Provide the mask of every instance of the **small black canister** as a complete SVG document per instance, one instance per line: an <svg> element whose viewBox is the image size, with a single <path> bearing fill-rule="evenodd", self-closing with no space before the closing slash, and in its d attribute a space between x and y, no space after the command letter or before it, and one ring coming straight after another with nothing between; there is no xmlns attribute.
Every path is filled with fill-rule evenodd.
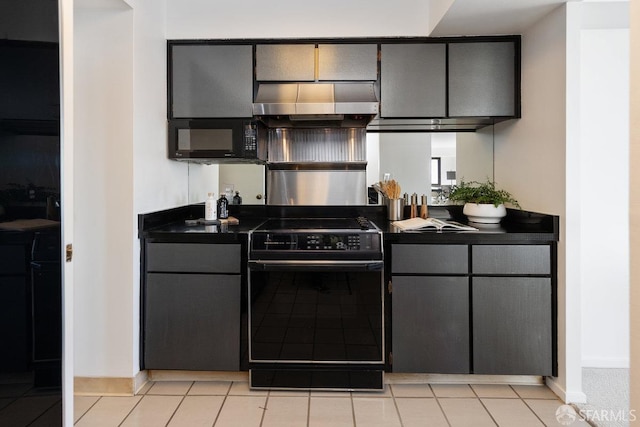
<svg viewBox="0 0 640 427"><path fill-rule="evenodd" d="M221 195L217 202L217 208L218 218L221 219L227 219L229 215L228 206L228 200L225 195L226 194L221 194Z"/></svg>
<svg viewBox="0 0 640 427"><path fill-rule="evenodd" d="M242 204L242 198L239 194L239 191L236 191L234 196L232 200L234 205L238 205Z"/></svg>

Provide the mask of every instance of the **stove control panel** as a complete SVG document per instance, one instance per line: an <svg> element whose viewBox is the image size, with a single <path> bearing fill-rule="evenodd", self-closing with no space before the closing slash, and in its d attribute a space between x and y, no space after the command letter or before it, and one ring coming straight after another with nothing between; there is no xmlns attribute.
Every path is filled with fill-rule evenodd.
<svg viewBox="0 0 640 427"><path fill-rule="evenodd" d="M379 233L363 232L343 233L319 232L295 232L285 233L253 232L251 240L251 251L270 252L305 252L309 253L322 252L329 252L333 253L340 252L377 252L381 251L381 237Z"/></svg>

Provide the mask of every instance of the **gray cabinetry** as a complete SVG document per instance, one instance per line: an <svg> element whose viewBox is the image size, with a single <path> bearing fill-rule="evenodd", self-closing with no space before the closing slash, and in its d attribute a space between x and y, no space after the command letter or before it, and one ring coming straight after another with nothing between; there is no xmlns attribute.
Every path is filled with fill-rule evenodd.
<svg viewBox="0 0 640 427"><path fill-rule="evenodd" d="M392 347L394 372L463 373L470 373L469 297L468 245L441 245L395 244L392 248Z"/></svg>
<svg viewBox="0 0 640 427"><path fill-rule="evenodd" d="M176 44L170 45L171 53L171 112L173 118L246 118L252 116L253 89L253 57L251 45L235 45Z"/></svg>
<svg viewBox="0 0 640 427"><path fill-rule="evenodd" d="M393 370L397 372L464 373L504 375L554 375L554 308L553 285L555 278L552 246L548 244L393 244L391 250L391 275L392 338Z"/></svg>
<svg viewBox="0 0 640 427"><path fill-rule="evenodd" d="M449 43L449 52L448 66L449 117L478 116L519 116L516 104L516 82L515 67L516 55L515 42L485 42Z"/></svg>
<svg viewBox="0 0 640 427"><path fill-rule="evenodd" d="M393 372L463 373L469 373L470 368L469 353L469 277L423 276L398 276L393 278L393 324L392 328L393 340Z"/></svg>
<svg viewBox="0 0 640 427"><path fill-rule="evenodd" d="M446 44L431 44L417 43L415 44L382 44L381 49L381 116L385 118L399 117L416 118L446 117Z"/></svg>
<svg viewBox="0 0 640 427"><path fill-rule="evenodd" d="M551 249L549 245L472 245L472 307L473 365L474 373L486 374L553 375L553 332L552 320L553 316L551 261Z"/></svg>
<svg viewBox="0 0 640 427"><path fill-rule="evenodd" d="M258 44L256 48L256 81L292 81L296 82L313 81L377 81L377 44L318 44L316 53L316 44L276 44L262 45Z"/></svg>
<svg viewBox="0 0 640 427"><path fill-rule="evenodd" d="M240 363L241 283L240 267L241 261L240 244L156 243L146 243L146 278L144 302L144 361L146 369L221 370L239 370Z"/></svg>
<svg viewBox="0 0 640 427"><path fill-rule="evenodd" d="M515 277L473 277L472 289L473 359L474 373L481 374L552 375L551 278Z"/></svg>
<svg viewBox="0 0 640 427"><path fill-rule="evenodd" d="M320 44L318 47L318 80L323 81L347 81L351 80L356 81L373 81L377 80L377 64L378 50L376 44Z"/></svg>
<svg viewBox="0 0 640 427"><path fill-rule="evenodd" d="M315 78L315 44L268 44L268 45L256 45L256 81L313 81Z"/></svg>

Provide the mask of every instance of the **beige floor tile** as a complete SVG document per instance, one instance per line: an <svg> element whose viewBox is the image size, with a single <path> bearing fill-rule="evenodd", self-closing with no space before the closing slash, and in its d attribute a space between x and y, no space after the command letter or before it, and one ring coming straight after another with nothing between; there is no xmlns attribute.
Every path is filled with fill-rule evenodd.
<svg viewBox="0 0 640 427"><path fill-rule="evenodd" d="M356 426L369 427L392 427L401 425L399 417L393 398L375 398L353 397L353 404L356 423Z"/></svg>
<svg viewBox="0 0 640 427"><path fill-rule="evenodd" d="M310 393L311 397L330 397L349 398L351 397L351 393L347 391L324 391L312 390Z"/></svg>
<svg viewBox="0 0 640 427"><path fill-rule="evenodd" d="M238 396L268 396L268 390L251 390L248 382L235 382L235 380L232 384L228 394Z"/></svg>
<svg viewBox="0 0 640 427"><path fill-rule="evenodd" d="M183 396L155 396L145 395L131 412L120 426L123 427L143 427L166 426L183 398Z"/></svg>
<svg viewBox="0 0 640 427"><path fill-rule="evenodd" d="M271 390L273 391L269 391L269 397L309 397L309 391L303 390Z"/></svg>
<svg viewBox="0 0 640 427"><path fill-rule="evenodd" d="M15 400L13 399L15 398L0 398L0 410L8 405Z"/></svg>
<svg viewBox="0 0 640 427"><path fill-rule="evenodd" d="M193 385L188 391L188 395L199 395L222 396L226 395L229 391L232 383L227 381L196 381Z"/></svg>
<svg viewBox="0 0 640 427"><path fill-rule="evenodd" d="M521 398L526 399L559 399L549 388L544 385L513 385L511 386Z"/></svg>
<svg viewBox="0 0 640 427"><path fill-rule="evenodd" d="M390 386L394 397L435 397L431 389L428 384L393 384Z"/></svg>
<svg viewBox="0 0 640 427"><path fill-rule="evenodd" d="M314 397L313 394L310 400L309 427L324 427L328 426L335 427L354 427L354 417L352 403L348 394L342 397Z"/></svg>
<svg viewBox="0 0 640 427"><path fill-rule="evenodd" d="M372 397L376 397L387 398L392 397L391 389L389 384L384 384L384 390L380 391L353 391L352 394L353 397L365 397L367 398Z"/></svg>
<svg viewBox="0 0 640 427"><path fill-rule="evenodd" d="M451 426L452 427L487 427L496 425L489 414L477 398L443 398L438 400Z"/></svg>
<svg viewBox="0 0 640 427"><path fill-rule="evenodd" d="M472 384L471 387L478 397L483 398L517 398L519 397L515 392L509 385L493 384Z"/></svg>
<svg viewBox="0 0 640 427"><path fill-rule="evenodd" d="M75 427L109 427L118 426L141 400L143 396L133 396L131 397L101 397L89 411L76 422Z"/></svg>
<svg viewBox="0 0 640 427"><path fill-rule="evenodd" d="M74 396L74 423L91 408L100 398L99 396Z"/></svg>
<svg viewBox="0 0 640 427"><path fill-rule="evenodd" d="M267 407L261 427L297 427L307 425L309 402L309 397L301 396L297 397L287 396L269 396L267 403Z"/></svg>
<svg viewBox="0 0 640 427"><path fill-rule="evenodd" d="M257 396L227 396L225 400L215 425L215 427L256 427L260 426L266 405L266 396Z"/></svg>
<svg viewBox="0 0 640 427"><path fill-rule="evenodd" d="M192 381L159 381L154 383L152 387L144 394L149 395L163 395L180 396L184 396L191 387L193 383Z"/></svg>
<svg viewBox="0 0 640 427"><path fill-rule="evenodd" d="M399 411L403 427L423 426L438 427L447 427L448 423L436 399L432 398L396 398L395 400Z"/></svg>
<svg viewBox="0 0 640 427"><path fill-rule="evenodd" d="M557 416L557 412L560 407L564 405L560 400L527 399L523 400L539 418L540 418L546 427L557 427L565 425L560 423ZM584 419L580 418L575 412L576 417L574 421L571 421L569 425L572 427L588 427L588 423Z"/></svg>
<svg viewBox="0 0 640 427"><path fill-rule="evenodd" d="M525 427L545 427L533 411L520 399L488 398L486 399L481 399L483 404L500 427L508 427L512 426Z"/></svg>
<svg viewBox="0 0 640 427"><path fill-rule="evenodd" d="M212 427L226 396L186 396L180 404L167 427Z"/></svg>
<svg viewBox="0 0 640 427"><path fill-rule="evenodd" d="M431 387L436 397L476 397L476 396L472 389L466 384L431 384Z"/></svg>
<svg viewBox="0 0 640 427"><path fill-rule="evenodd" d="M141 395L142 395L146 394L149 390L155 383L154 381L147 381L140 389L136 394Z"/></svg>

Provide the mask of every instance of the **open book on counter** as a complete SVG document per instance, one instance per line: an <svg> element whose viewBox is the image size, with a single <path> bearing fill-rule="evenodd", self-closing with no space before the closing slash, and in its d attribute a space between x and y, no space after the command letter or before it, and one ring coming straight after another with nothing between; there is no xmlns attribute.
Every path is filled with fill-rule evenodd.
<svg viewBox="0 0 640 427"><path fill-rule="evenodd" d="M477 228L459 223L454 221L445 221L431 217L425 219L418 217L414 218L392 222L393 225L401 230L406 231L430 230L441 231L445 230L449 231L478 231Z"/></svg>

